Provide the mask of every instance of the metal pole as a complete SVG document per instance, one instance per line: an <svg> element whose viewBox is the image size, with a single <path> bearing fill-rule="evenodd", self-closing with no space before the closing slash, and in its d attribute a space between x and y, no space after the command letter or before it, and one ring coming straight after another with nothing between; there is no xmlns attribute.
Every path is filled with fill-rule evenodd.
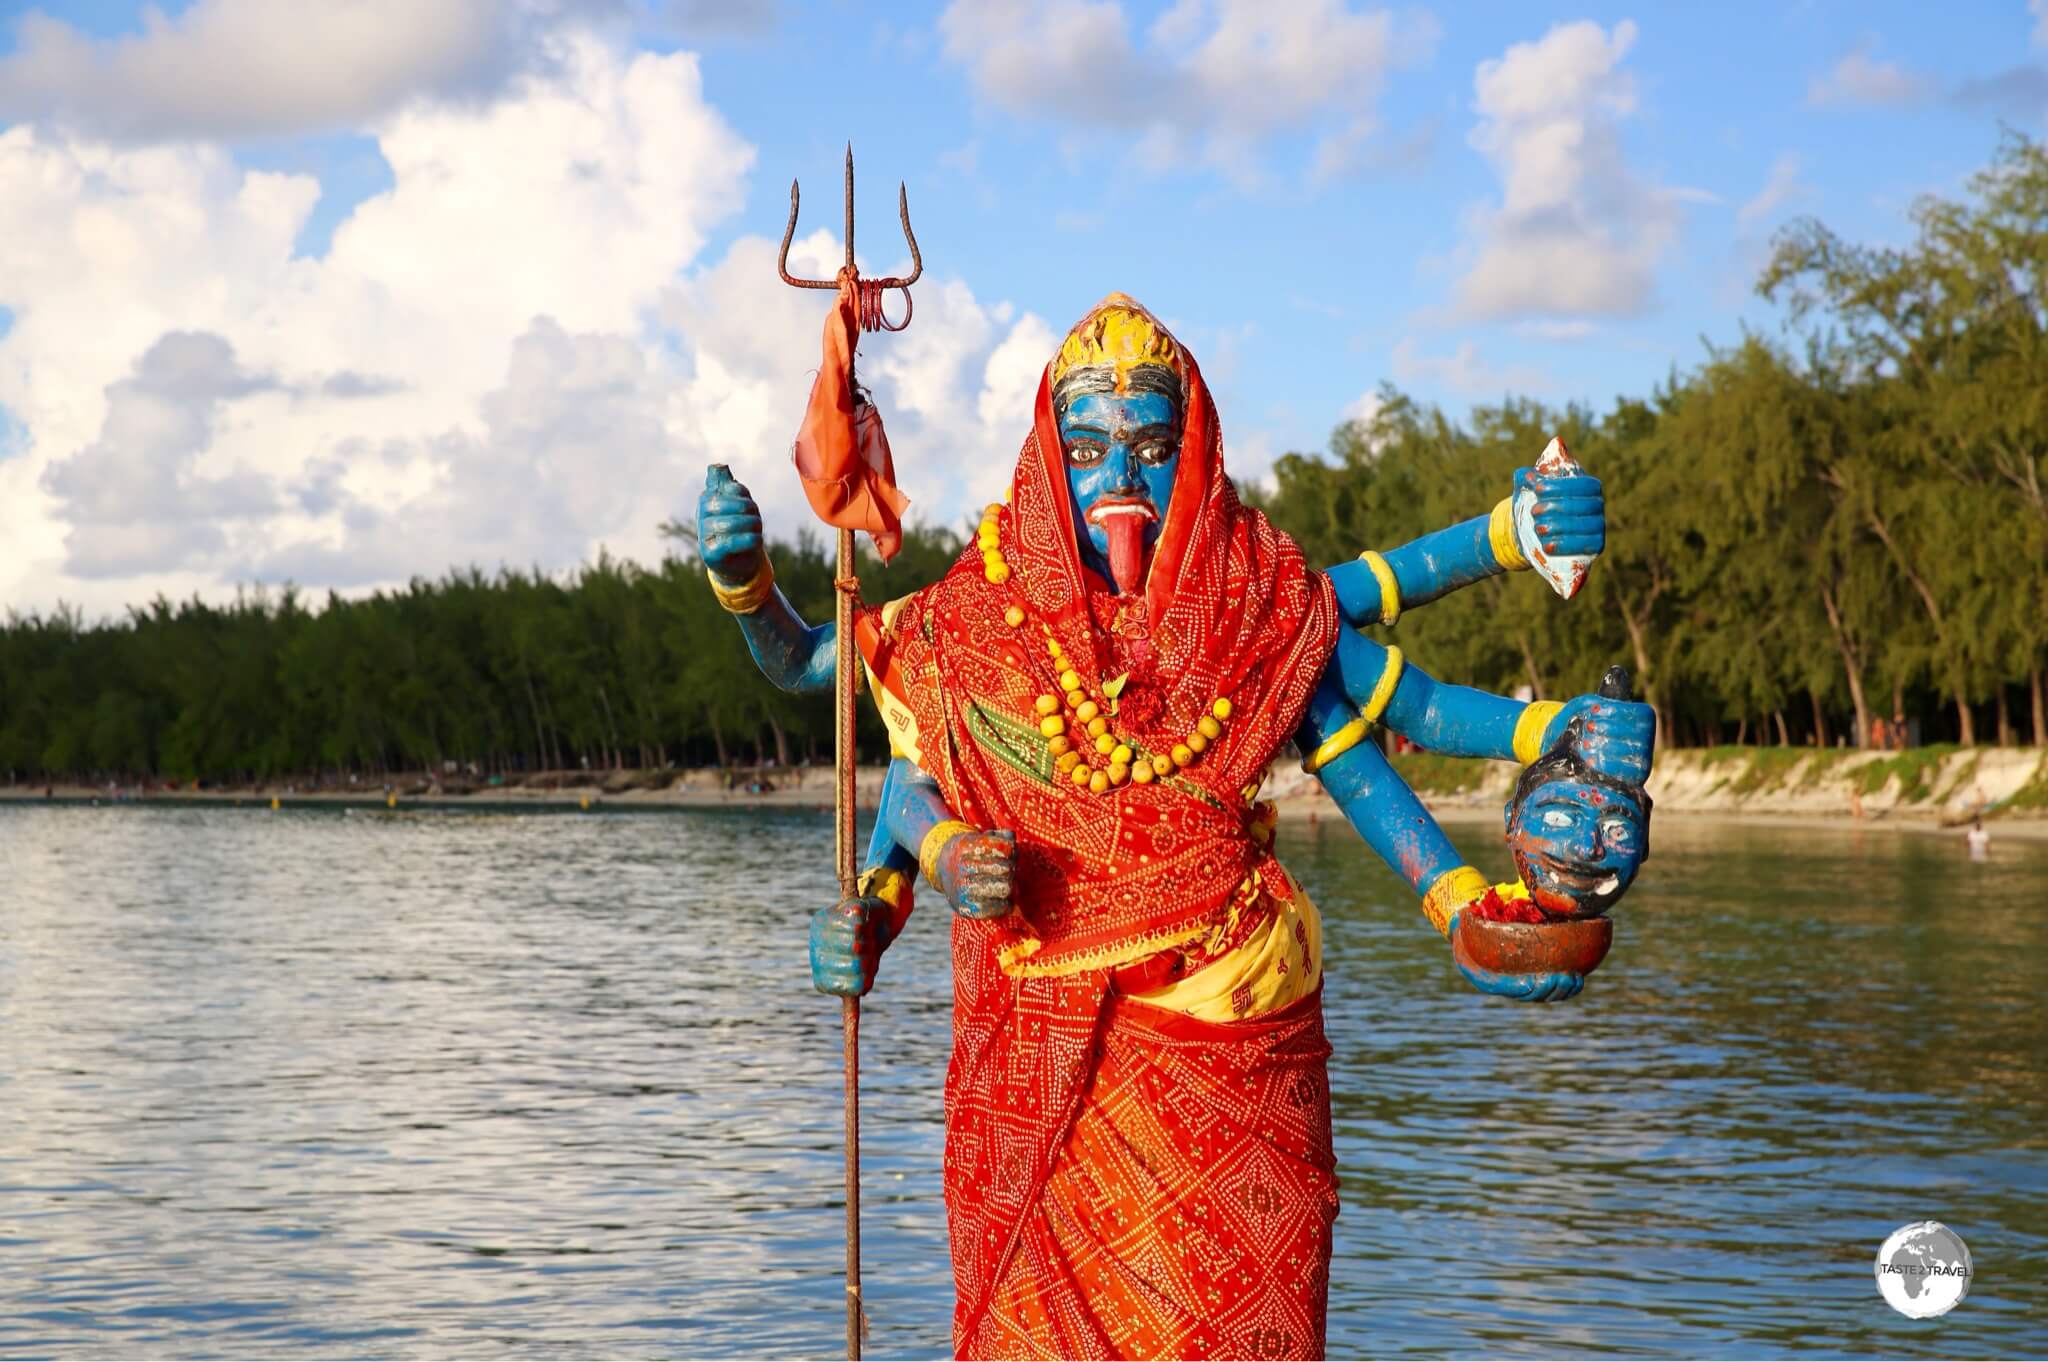
<svg viewBox="0 0 2048 1362"><path fill-rule="evenodd" d="M864 1320L860 1294L859 1045L860 999L856 996L842 999L846 1231L845 1287L847 1296L847 1357L855 1362L860 1358ZM843 588L837 594L837 694L836 757L837 763L836 840L839 883L842 900L856 896L854 731L856 714L853 606L855 591ZM854 532L841 528L838 543L838 576L849 589L854 583Z"/></svg>
<svg viewBox="0 0 2048 1362"><path fill-rule="evenodd" d="M838 530L836 612L836 855L841 899L852 899L857 895L855 738L857 661L854 652L854 606L858 588L853 530ZM846 1229L845 1287L847 1299L847 1355L851 1362L860 1360L865 1325L860 1276L859 1092L859 997L854 995L842 1002ZM852 151L848 143L845 171L845 263L849 278L854 268L854 187ZM848 385L853 386L852 362L849 357Z"/></svg>

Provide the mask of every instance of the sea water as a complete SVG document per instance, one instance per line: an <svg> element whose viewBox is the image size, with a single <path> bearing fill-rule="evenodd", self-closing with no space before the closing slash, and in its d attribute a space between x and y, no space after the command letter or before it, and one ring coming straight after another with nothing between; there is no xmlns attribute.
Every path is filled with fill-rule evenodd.
<svg viewBox="0 0 2048 1362"><path fill-rule="evenodd" d="M830 818L799 812L525 813L0 806L0 1354L48 1356L831 1356L843 1341L840 1009L809 990L804 949L809 913L832 897ZM1954 838L1872 826L1734 827L1659 817L1651 860L1620 910L1613 955L1577 1000L1539 1007L1484 998L1462 983L1407 892L1339 821L1284 821L1279 850L1324 911L1336 1142L1343 1180L1328 1328L1332 1355L2041 1355L2048 1346L2048 845L1998 837L1982 865ZM863 1263L874 1356L945 1356L952 1299L941 1191L941 1081L950 1043L945 914L929 894L863 1011ZM1940 1219L1968 1243L1977 1273L1965 1303L1940 1320L1909 1322L1878 1297L1871 1262L1891 1230ZM1478 864L1504 876L1497 825L1450 825Z"/></svg>

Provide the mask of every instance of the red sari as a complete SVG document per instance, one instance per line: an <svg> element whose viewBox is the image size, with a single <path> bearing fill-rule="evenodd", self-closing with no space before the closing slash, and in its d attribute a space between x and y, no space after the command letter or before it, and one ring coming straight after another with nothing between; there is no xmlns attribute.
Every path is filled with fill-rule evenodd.
<svg viewBox="0 0 2048 1362"><path fill-rule="evenodd" d="M1291 886L1250 830L1255 783L1299 721L1337 635L1338 619L1330 583L1227 482L1213 406L1192 360L1182 359L1187 418L1174 491L1140 598L1121 598L1080 564L1048 380L1042 383L1007 505L997 517L1008 580L994 581L972 546L943 578L890 612L863 615L860 641L884 704L914 717L919 759L959 818L981 828L1013 828L1018 840L1018 910L994 923L954 920L955 1047L947 1078L945 1183L956 1287L955 1346L960 1357L1322 1356L1335 1181L1319 992L1268 1016L1206 1022L1130 998L1130 984L1271 913ZM1168 752L1221 697L1230 701L1227 729L1175 778L1093 792L1054 771L1032 706L1070 665L1091 695L1124 675L1115 731L1141 751Z"/></svg>

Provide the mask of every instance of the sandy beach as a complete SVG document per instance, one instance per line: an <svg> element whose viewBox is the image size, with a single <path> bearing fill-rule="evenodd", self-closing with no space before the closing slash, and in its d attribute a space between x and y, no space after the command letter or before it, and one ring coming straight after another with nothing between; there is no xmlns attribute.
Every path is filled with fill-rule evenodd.
<svg viewBox="0 0 2048 1362"><path fill-rule="evenodd" d="M1760 748L1661 752L1650 786L1659 818L1697 824L1736 822L1754 825L1876 827L1922 833L1951 834L1980 813L1999 835L2048 840L2048 755L2035 748L1928 749L1899 754ZM350 785L289 779L215 788L122 785L0 787L0 802L199 804L258 807L308 805L383 809L568 807L619 812L690 808L830 809L834 775L828 766L721 772L715 769L542 772L494 783L416 774ZM1434 816L1459 823L1497 820L1518 768L1503 762L1457 762L1419 754L1395 759ZM1284 819L1342 819L1334 803L1290 762L1277 764L1264 789ZM861 807L872 807L882 785L883 767L863 767L858 782Z"/></svg>

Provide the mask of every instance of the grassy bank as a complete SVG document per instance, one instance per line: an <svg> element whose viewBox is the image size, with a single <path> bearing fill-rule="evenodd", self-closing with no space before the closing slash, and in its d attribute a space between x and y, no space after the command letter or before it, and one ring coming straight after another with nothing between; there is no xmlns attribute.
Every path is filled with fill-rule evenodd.
<svg viewBox="0 0 2048 1362"><path fill-rule="evenodd" d="M1660 750L1649 788L1661 812L1869 817L1901 816L1944 823L1983 818L2037 817L2048 810L2048 753L2040 748L1965 747L1954 744L1935 744L1899 752L1783 747L1723 747ZM1461 760L1424 752L1394 756L1392 765L1428 800L1450 804L1492 802L1508 796L1517 768L1511 763Z"/></svg>
<svg viewBox="0 0 2048 1362"><path fill-rule="evenodd" d="M1661 750L1649 785L1660 815L1705 814L1728 817L1892 818L1950 825L1979 815L1988 819L2039 819L2048 813L2048 753L2038 748L1991 748L1938 744L1892 754L1841 749L1724 747ZM288 778L200 789L134 785L54 786L53 796L70 802L140 799L152 802L396 803L400 806L508 804L829 807L833 800L833 771L822 767L750 769L638 769L537 772L493 782L409 774L371 780ZM1413 752L1394 756L1392 766L1427 803L1440 809L1500 809L1519 769L1515 764ZM1292 804L1326 805L1327 799L1290 757L1280 760L1265 787L1267 796ZM863 768L859 778L862 804L871 804L881 788L881 768ZM0 786L0 800L40 801L42 785Z"/></svg>

